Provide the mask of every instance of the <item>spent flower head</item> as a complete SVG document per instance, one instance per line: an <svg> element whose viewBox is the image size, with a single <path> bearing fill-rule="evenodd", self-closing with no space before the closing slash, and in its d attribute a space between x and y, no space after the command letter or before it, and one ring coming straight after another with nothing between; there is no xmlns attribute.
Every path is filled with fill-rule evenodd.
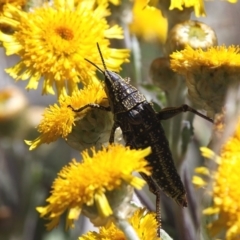
<svg viewBox="0 0 240 240"><path fill-rule="evenodd" d="M96 69L83 58L87 58L101 67L102 65L96 44L99 43L107 65L109 70L119 71L121 63L128 62L129 50L125 49L114 49L109 47L110 42L109 39L114 38L120 39L123 38L122 29L117 25L110 27L105 18L110 12L105 1L96 5L94 0L80 1L76 7L73 1L61 0L53 2L53 5L47 4L39 8L32 9L32 12L25 12L18 8L12 5L6 5L4 16L0 16L0 24L7 24L14 29L14 34L7 34L0 31L0 40L6 49L6 54L9 55L15 54L20 56L20 61L14 66L6 70L11 76L17 80L25 80L29 79L26 89L37 89L42 76L43 80L42 94L55 94L54 87L56 87L58 96L66 95L67 94L71 95L73 91L77 89L79 81L87 85L95 73Z"/></svg>
<svg viewBox="0 0 240 240"><path fill-rule="evenodd" d="M240 235L240 190L238 184L240 180L240 120L233 136L228 139L224 144L221 149L220 156L217 156L214 152L207 148L201 148L202 153L204 157L214 160L217 164L217 170L209 172L209 170L203 167L198 168L197 172L206 176L212 176L212 189L211 193L213 200L212 206L207 208L202 212L206 215L211 215L215 216L208 225L209 231L212 236L220 236L224 231L224 239L229 240L235 240L239 239ZM198 177L193 180L199 187L201 184L201 178L202 180L202 186L206 186L207 182L200 177Z"/></svg>
<svg viewBox="0 0 240 240"><path fill-rule="evenodd" d="M98 80L94 80L81 90L77 90L73 92L72 96L62 96L59 100L59 104L50 105L45 111L43 115L43 118L37 128L40 135L39 137L32 141L24 141L30 146L30 150L32 150L44 143L48 143L56 141L59 137L66 139L67 137L72 131L76 121L80 121L92 108L87 108L79 113L75 113L69 106L69 104L72 108L77 109L86 105L89 103L94 103L98 104L103 103L106 99L106 95L104 90L101 84Z"/></svg>
<svg viewBox="0 0 240 240"><path fill-rule="evenodd" d="M201 49L194 49L188 46L184 50L175 52L170 55L171 68L178 73L184 75L186 78L186 84L188 88L188 93L190 98L196 106L207 111L210 117L214 117L214 113L221 113L227 91L229 87L239 83L240 75L240 50L239 46L220 46L210 47L205 51Z"/></svg>
<svg viewBox="0 0 240 240"><path fill-rule="evenodd" d="M188 20L177 24L171 29L168 35L167 41L165 45L166 49L166 52L168 55L175 51L179 51L185 49L185 47L189 45L191 47L195 49L197 48L206 49L213 46L217 45L217 37L213 29L207 25L201 22L192 20Z"/></svg>
<svg viewBox="0 0 240 240"><path fill-rule="evenodd" d="M67 221L66 226L68 227L72 226L74 220L77 219L80 212L84 206L97 208L99 215L103 217L108 217L114 213L110 201L107 197L107 193L120 189L123 183L130 185L138 189L142 188L145 181L131 174L136 171L151 175L148 165L148 161L143 158L150 154L151 150L152 149L148 148L141 150L136 150L120 145L111 145L97 152L92 148L92 152L91 157L87 151L82 152L83 160L81 163L73 159L71 163L63 168L59 173L52 186L51 195L47 200L47 206L43 207L38 207L37 210L41 216L46 218L50 221L47 225L47 229L51 229L57 225L62 214L68 211L67 216Z"/></svg>
<svg viewBox="0 0 240 240"><path fill-rule="evenodd" d="M134 213L130 219L129 217L129 221L132 226L141 240L160 240L156 233L157 233L156 228L157 230L158 224L156 218L155 213L146 212L146 210L144 209L139 209L134 212ZM118 229L114 223L112 223L108 226L99 228L99 233L95 232L89 232L83 236L79 237L79 240L119 240L119 239L123 240L127 240L127 239L123 232L119 229Z"/></svg>

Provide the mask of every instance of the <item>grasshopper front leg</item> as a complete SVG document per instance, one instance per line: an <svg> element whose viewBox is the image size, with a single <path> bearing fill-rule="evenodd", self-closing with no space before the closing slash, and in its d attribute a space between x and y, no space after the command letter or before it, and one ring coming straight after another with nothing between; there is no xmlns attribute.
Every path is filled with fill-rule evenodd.
<svg viewBox="0 0 240 240"><path fill-rule="evenodd" d="M90 103L78 109L74 109L71 105L66 106L70 108L71 108L73 112L80 112L89 107L89 108L93 108L98 109L105 111L111 111L111 110L110 106L107 107L99 105L100 104Z"/></svg>

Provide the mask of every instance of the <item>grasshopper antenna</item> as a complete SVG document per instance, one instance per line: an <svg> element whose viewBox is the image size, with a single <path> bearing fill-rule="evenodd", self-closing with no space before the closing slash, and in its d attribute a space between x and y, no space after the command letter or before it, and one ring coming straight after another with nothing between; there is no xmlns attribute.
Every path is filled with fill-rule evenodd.
<svg viewBox="0 0 240 240"><path fill-rule="evenodd" d="M97 42L97 46L102 62L103 66L105 70L106 72L107 70L107 69L102 53L99 45Z"/></svg>
<svg viewBox="0 0 240 240"><path fill-rule="evenodd" d="M97 42L97 46L102 62L103 66L105 71L107 71L107 69L102 53L99 45ZM97 66L96 64L85 58L83 59L85 60L94 66L103 74L104 74L104 71Z"/></svg>
<svg viewBox="0 0 240 240"><path fill-rule="evenodd" d="M91 64L95 67L103 74L104 74L104 71L97 66L96 64L85 58L83 59L85 60Z"/></svg>

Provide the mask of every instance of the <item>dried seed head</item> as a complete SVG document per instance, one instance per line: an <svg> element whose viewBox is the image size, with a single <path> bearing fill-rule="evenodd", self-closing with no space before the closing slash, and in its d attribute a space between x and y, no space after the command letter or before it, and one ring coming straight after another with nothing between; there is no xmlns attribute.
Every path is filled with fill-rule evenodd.
<svg viewBox="0 0 240 240"><path fill-rule="evenodd" d="M168 36L168 38L166 44L166 52L168 55L175 51L179 51L182 50L188 45L195 49L198 48L206 49L206 48L217 45L217 37L213 29L211 28L207 25L198 21L189 20L175 25L171 30Z"/></svg>

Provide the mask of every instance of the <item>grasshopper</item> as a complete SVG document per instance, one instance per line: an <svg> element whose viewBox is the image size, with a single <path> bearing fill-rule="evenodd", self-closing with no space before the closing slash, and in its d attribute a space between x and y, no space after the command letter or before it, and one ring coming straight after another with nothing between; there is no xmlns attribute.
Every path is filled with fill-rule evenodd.
<svg viewBox="0 0 240 240"><path fill-rule="evenodd" d="M124 79L116 73L108 70L105 64L99 45L97 44L98 50L105 70L100 69L97 65L87 59L84 59L87 61L98 69L105 76L105 89L109 102L109 106L107 107L91 103L86 105L79 109L74 109L70 106L74 112L79 112L86 108L95 108L112 112L114 117L114 124L112 128L109 140L110 144L114 142L114 136L116 128L120 127L127 147L128 146L133 149L142 149L150 146L153 152L146 158L152 169L152 173L150 177L142 173L140 173L147 183L151 192L156 195L156 214L159 225L161 220L160 211L160 189L168 196L174 199L181 207L187 207L186 192L180 177L176 170L170 149L169 144L160 121L168 119L180 113L188 111L192 112L213 123L213 120L200 113L187 105L183 105L179 107L172 107L163 109L159 112L155 112L151 103L148 102L143 94L138 91L135 87L130 84L129 79L130 78ZM158 234L160 237L160 227L158 228Z"/></svg>

